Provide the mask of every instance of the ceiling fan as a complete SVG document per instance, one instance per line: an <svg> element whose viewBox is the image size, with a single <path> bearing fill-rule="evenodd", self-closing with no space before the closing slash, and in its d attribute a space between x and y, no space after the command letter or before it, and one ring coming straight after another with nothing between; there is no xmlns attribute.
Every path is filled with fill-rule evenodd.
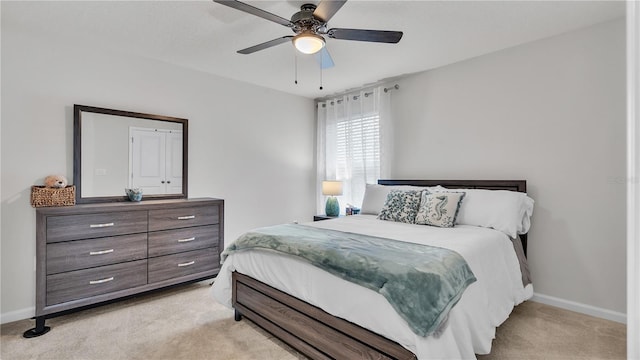
<svg viewBox="0 0 640 360"><path fill-rule="evenodd" d="M279 24L291 28L295 35L285 36L237 51L241 54L249 54L287 42L292 41L296 49L305 54L315 54L321 51L321 62L330 62L330 66L322 66L327 67L333 66L333 62L325 47L325 36L335 39L387 43L398 43L403 36L403 32L394 31L336 28L328 29L327 23L344 4L347 0L322 0L317 6L313 4L302 4L300 11L296 13L288 20L277 15L236 0L215 0L213 1Z"/></svg>

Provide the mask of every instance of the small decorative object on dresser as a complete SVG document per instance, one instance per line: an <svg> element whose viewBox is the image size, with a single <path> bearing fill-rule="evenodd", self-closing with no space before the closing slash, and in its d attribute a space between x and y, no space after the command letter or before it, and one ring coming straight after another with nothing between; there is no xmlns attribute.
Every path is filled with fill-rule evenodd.
<svg viewBox="0 0 640 360"><path fill-rule="evenodd" d="M64 188L68 185L68 181L66 177L62 175L50 175L45 178L44 183L45 183L45 187L50 188Z"/></svg>
<svg viewBox="0 0 640 360"><path fill-rule="evenodd" d="M50 188L42 186L31 186L31 205L36 208L43 207L70 206L75 205L76 195L74 185L70 185L64 188Z"/></svg>
<svg viewBox="0 0 640 360"><path fill-rule="evenodd" d="M44 181L44 186L32 186L31 191L31 205L34 207L61 206L70 206L75 205L75 186L71 185L69 186L66 178L62 175L48 175Z"/></svg>
<svg viewBox="0 0 640 360"><path fill-rule="evenodd" d="M142 200L142 197L143 193L142 189L137 188L129 189L128 188L124 190L130 201L138 202Z"/></svg>
<svg viewBox="0 0 640 360"><path fill-rule="evenodd" d="M203 198L199 199L181 199L92 204L83 204L72 207L36 209L36 293L35 328L26 331L23 337L33 337L45 334L49 329L45 324L45 320L76 309L177 284L198 281L216 276L220 268L220 254L223 249L224 199Z"/></svg>

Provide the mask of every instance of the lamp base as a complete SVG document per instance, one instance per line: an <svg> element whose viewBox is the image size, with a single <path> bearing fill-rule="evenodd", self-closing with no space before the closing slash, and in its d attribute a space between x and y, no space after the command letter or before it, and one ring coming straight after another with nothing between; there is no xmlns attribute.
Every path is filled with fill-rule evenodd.
<svg viewBox="0 0 640 360"><path fill-rule="evenodd" d="M327 216L339 216L339 214L340 210L338 201L336 197L332 196L329 196L326 202L325 212Z"/></svg>

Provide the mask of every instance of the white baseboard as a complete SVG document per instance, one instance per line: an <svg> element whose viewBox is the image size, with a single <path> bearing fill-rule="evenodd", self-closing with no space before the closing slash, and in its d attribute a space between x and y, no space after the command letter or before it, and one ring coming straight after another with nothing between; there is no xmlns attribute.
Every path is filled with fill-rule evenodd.
<svg viewBox="0 0 640 360"><path fill-rule="evenodd" d="M541 303L572 311L625 324L626 324L627 320L626 314L617 312L588 305L559 298L537 293L534 293L530 301ZM0 324L2 324L31 318L35 315L35 307L32 307L6 313L0 314Z"/></svg>
<svg viewBox="0 0 640 360"><path fill-rule="evenodd" d="M35 316L35 307L32 307L5 313L0 314L0 324L3 324L12 322L31 318Z"/></svg>
<svg viewBox="0 0 640 360"><path fill-rule="evenodd" d="M530 301L537 302L580 313L592 316L617 322L625 324L627 323L627 318L626 314L584 304L563 299L537 293L534 294Z"/></svg>

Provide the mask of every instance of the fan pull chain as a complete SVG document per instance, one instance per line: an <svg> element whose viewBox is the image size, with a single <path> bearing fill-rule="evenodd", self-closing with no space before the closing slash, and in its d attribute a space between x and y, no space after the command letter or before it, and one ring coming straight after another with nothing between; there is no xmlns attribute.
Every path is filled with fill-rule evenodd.
<svg viewBox="0 0 640 360"><path fill-rule="evenodd" d="M298 83L297 76L298 75L297 72L298 69L297 52L294 47L294 78L295 76L294 82L297 86Z"/></svg>
<svg viewBox="0 0 640 360"><path fill-rule="evenodd" d="M322 90L323 90L322 82L323 64L323 57L321 53L320 56L320 85L319 89Z"/></svg>

